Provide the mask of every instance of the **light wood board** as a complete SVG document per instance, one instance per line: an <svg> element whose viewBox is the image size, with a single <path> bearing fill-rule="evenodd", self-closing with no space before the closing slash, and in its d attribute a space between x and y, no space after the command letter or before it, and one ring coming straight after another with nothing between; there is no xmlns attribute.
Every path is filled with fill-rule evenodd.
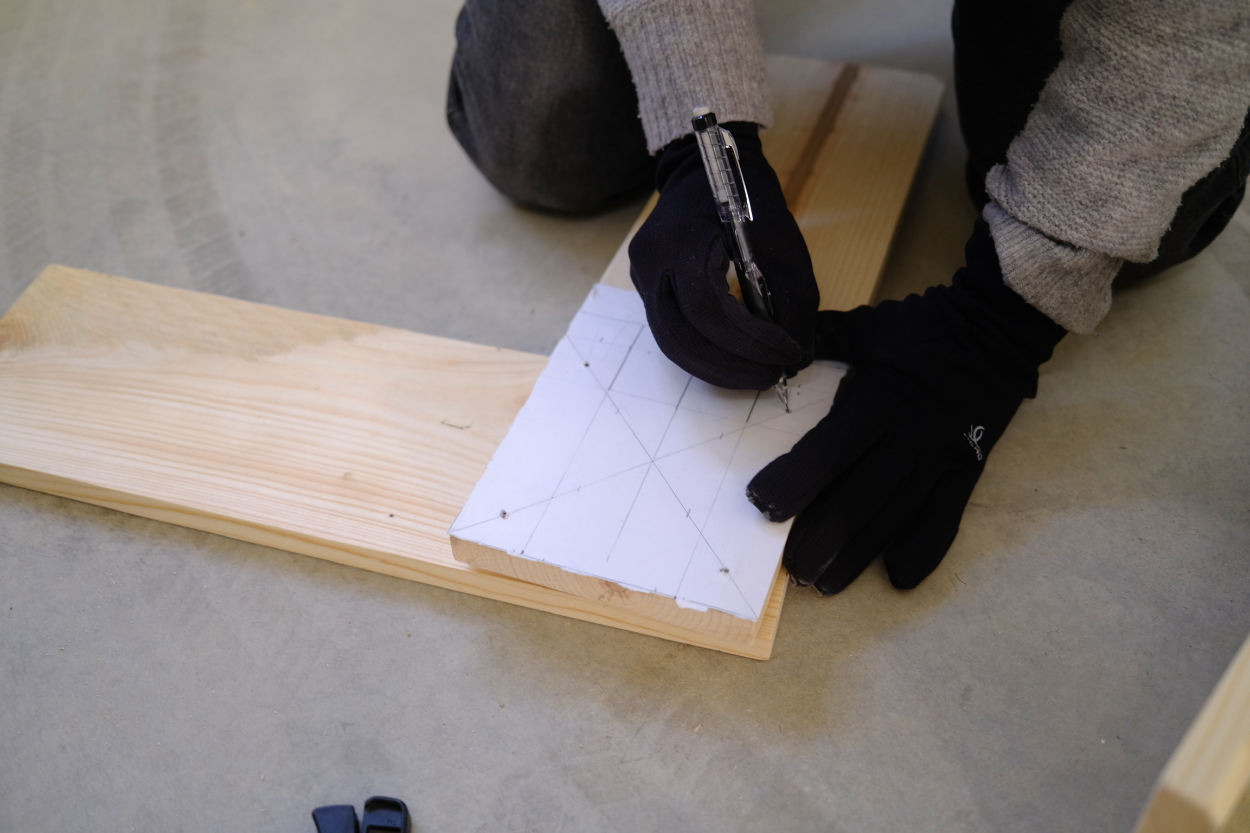
<svg viewBox="0 0 1250 833"><path fill-rule="evenodd" d="M1245 833L1250 830L1250 638L1246 639L1165 767L1136 828L1137 833Z"/></svg>
<svg viewBox="0 0 1250 833"><path fill-rule="evenodd" d="M753 639L727 639L643 617L600 600L587 599L469 567L452 558L446 530L529 390L546 358L52 266L38 277L0 323L0 481L378 572L757 659L770 656L786 585L780 572ZM778 115L810 112L812 89L841 71L832 64L779 58L769 62L777 87ZM930 92L935 110L941 85L927 77L899 73L895 82ZM931 122L932 112L916 126L917 158ZM853 121L849 95L838 125ZM772 132L784 139L784 123Z"/></svg>
<svg viewBox="0 0 1250 833"><path fill-rule="evenodd" d="M820 288L822 309L847 309L874 300L888 250L941 100L942 84L930 76L872 67L770 56L769 70L772 87L789 93L776 99L775 126L763 133L766 155L777 173L790 206L807 242ZM588 599L607 600L623 608L719 637L740 638L754 634L758 624L715 610L699 611L677 605L672 598L635 589L453 536L452 549L458 559L499 574L522 578ZM654 194L606 269L601 283L630 290L628 244L656 202ZM786 581L784 571L779 567L772 581L770 608L783 603Z"/></svg>
<svg viewBox="0 0 1250 833"><path fill-rule="evenodd" d="M52 265L40 275L0 320L0 478L2 482L382 573L612 626L756 658L769 656L780 609L774 598L755 640L729 641L647 620L611 606L474 569L453 559L446 531L546 361L545 357L309 314Z"/></svg>

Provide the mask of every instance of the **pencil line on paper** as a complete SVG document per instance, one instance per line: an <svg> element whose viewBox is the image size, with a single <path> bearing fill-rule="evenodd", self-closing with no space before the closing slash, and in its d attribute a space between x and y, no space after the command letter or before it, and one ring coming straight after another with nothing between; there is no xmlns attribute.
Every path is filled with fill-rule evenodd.
<svg viewBox="0 0 1250 833"><path fill-rule="evenodd" d="M526 551L546 516L553 500L567 477L572 464L581 448L607 398L606 393L603 393L594 413L588 421L582 435L569 458L568 462L553 492L544 505L539 519L531 531L521 549L522 554Z"/></svg>
<svg viewBox="0 0 1250 833"><path fill-rule="evenodd" d="M657 453L663 446L664 442L680 408L681 404L694 377L688 377L686 384L679 398L677 403L673 405L673 411L656 447Z"/></svg>
<svg viewBox="0 0 1250 833"><path fill-rule="evenodd" d="M641 494L646 482L647 476L654 464L650 463L647 471L640 480L638 488L621 523L605 558L605 563L609 561L619 542L625 528L628 523L638 499Z"/></svg>
<svg viewBox="0 0 1250 833"><path fill-rule="evenodd" d="M592 312L580 311L576 314L621 324L625 324L633 326L642 326L638 321L614 317Z"/></svg>
<svg viewBox="0 0 1250 833"><path fill-rule="evenodd" d="M642 328L640 326L626 352L625 358L621 362L613 376L611 381L605 390L605 394L612 389L616 382L635 346L642 332Z"/></svg>
<svg viewBox="0 0 1250 833"><path fill-rule="evenodd" d="M750 424L751 417L760 398L760 392L757 392L752 401L752 403L744 421L744 426Z"/></svg>
<svg viewBox="0 0 1250 833"><path fill-rule="evenodd" d="M721 568L727 572L723 573L733 585L747 609L751 613L753 618L758 618L754 608L736 581L736 577L732 574L706 537L703 528L692 518L687 514L686 518L696 530L698 537L706 546L708 550ZM739 428L739 436L733 451L728 459L709 508L709 519L711 507L714 507L722 489L733 459L745 431ZM698 547L698 540L691 551L681 577L678 583L674 596L679 596ZM656 471L669 489L674 498L682 507L686 508L662 470L657 466ZM703 600L691 599L703 604Z"/></svg>
<svg viewBox="0 0 1250 833"><path fill-rule="evenodd" d="M543 498L533 502L513 508L501 507L510 516L540 505L563 498L576 493L584 489L592 487L645 466L651 465L653 461L638 463L587 482L554 495L548 498ZM501 516L496 515L480 521L454 527L449 531L454 532L465 531L500 520Z"/></svg>
<svg viewBox="0 0 1250 833"><path fill-rule="evenodd" d="M724 484L741 443L745 430L739 433L738 439L729 457L713 497L712 505L714 506L719 499L723 490ZM758 615L738 584L735 575L731 572L724 573L739 594L747 608L751 613L753 618L758 618ZM727 566L704 535L704 530L698 527L700 536L707 544L710 553L722 569L727 569Z"/></svg>
<svg viewBox="0 0 1250 833"><path fill-rule="evenodd" d="M726 437L743 432L749 426L744 426L719 433L717 436L696 442L688 446L666 452L663 454L657 454L654 459L656 462L667 459L687 451L722 440ZM786 433L774 428L769 429L779 433Z"/></svg>
<svg viewBox="0 0 1250 833"><path fill-rule="evenodd" d="M687 560L680 578L676 586L674 593L674 598L679 597L681 588L685 581L686 577L693 562L701 539L700 536L695 542L687 556Z"/></svg>

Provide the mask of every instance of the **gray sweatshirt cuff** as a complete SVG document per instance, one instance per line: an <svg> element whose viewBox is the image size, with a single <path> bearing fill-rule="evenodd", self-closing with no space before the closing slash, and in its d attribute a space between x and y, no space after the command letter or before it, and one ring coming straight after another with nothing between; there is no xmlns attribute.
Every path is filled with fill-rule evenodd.
<svg viewBox="0 0 1250 833"><path fill-rule="evenodd" d="M1153 0L1074 0L1061 19L1063 58L1046 82L1024 128L1007 149L1007 164L992 168L985 183L989 196L1013 217L1053 239L1134 262L1151 262L1184 192L1226 158L1242 126L1250 96L1250 9L1244 0Z"/></svg>
<svg viewBox="0 0 1250 833"><path fill-rule="evenodd" d="M772 120L764 67L764 55L754 17L754 4L748 0L599 0L599 5L621 45L638 94L640 117L650 152L654 153L670 142L691 132L691 110L702 105L712 108L720 122L747 121L767 126Z"/></svg>
<svg viewBox="0 0 1250 833"><path fill-rule="evenodd" d="M1026 301L1070 332L1091 333L1111 307L1111 283L1123 263L1121 259L1053 240L1015 219L992 200L984 207L983 216L989 225L1006 284Z"/></svg>
<svg viewBox="0 0 1250 833"><path fill-rule="evenodd" d="M985 209L1007 285L1052 319L1072 332L1091 332L1111 305L1111 283L1124 261L1151 262L1186 190L1226 158L1241 128L1250 98L1250 9L1244 0L1152 0L1074 0L1061 19L1062 60L1047 80L1025 126L1006 150L1006 164L992 167L984 183L991 201Z"/></svg>

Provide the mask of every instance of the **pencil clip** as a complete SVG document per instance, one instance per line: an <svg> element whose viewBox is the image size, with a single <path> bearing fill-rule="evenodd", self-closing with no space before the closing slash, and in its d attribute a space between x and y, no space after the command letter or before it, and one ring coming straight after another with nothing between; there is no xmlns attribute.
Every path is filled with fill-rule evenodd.
<svg viewBox="0 0 1250 833"><path fill-rule="evenodd" d="M745 207L746 220L753 221L753 211L749 195L745 183L745 179L740 165L738 149L733 135L723 127L718 127L732 163L731 169L735 176L735 183L742 196Z"/></svg>

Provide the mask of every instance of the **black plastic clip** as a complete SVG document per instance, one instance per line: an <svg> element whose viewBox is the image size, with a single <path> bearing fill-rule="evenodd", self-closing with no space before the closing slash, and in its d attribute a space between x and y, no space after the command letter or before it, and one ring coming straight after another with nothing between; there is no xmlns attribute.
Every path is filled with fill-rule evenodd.
<svg viewBox="0 0 1250 833"><path fill-rule="evenodd" d="M357 818L354 807L350 805L329 805L316 808L311 812L318 833L359 833Z"/></svg>
<svg viewBox="0 0 1250 833"><path fill-rule="evenodd" d="M406 805L399 799L382 796L373 796L365 801L362 823L362 833L409 833L409 814Z"/></svg>

